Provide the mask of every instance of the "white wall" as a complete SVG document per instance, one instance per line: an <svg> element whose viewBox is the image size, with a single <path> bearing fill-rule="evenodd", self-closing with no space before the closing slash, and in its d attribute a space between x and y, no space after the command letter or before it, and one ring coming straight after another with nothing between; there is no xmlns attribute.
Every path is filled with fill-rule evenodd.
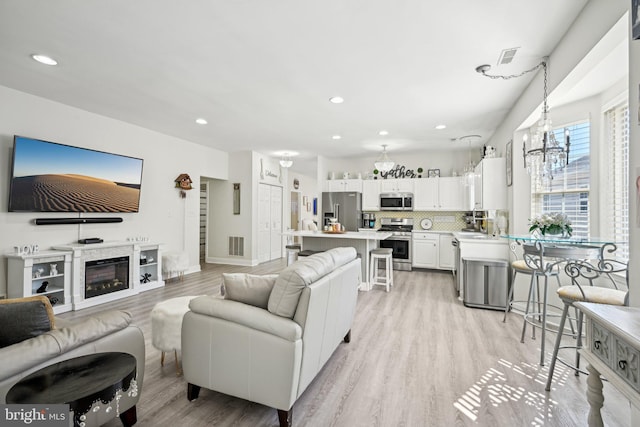
<svg viewBox="0 0 640 427"><path fill-rule="evenodd" d="M37 243L42 250L58 244L72 243L84 237L100 237L107 241L122 240L134 236L146 236L157 242L165 244L166 250L184 250L188 252L192 271L198 270L198 190L188 191L186 199L180 199L173 180L181 173L188 173L193 180L194 189L199 187L199 176L227 179L227 153L126 123L0 86L0 171L0 253L10 252L15 245ZM14 134L136 157L144 159L140 212L133 214L106 214L82 216L115 216L124 218L124 223L112 224L36 226L32 223L33 218L54 217L78 217L73 214L8 213L7 209L13 138ZM0 260L0 293L6 293L6 258Z"/></svg>
<svg viewBox="0 0 640 427"><path fill-rule="evenodd" d="M209 212L208 247L207 262L249 266L258 264L258 229L257 225L258 213L257 201L258 193L258 184L263 183L283 187L283 229L289 225L289 200L290 196L286 187L288 181L287 170L280 167L277 159L272 158L253 151L234 152L228 155L229 162L228 181L209 180ZM231 236L244 238L244 256L232 256L228 254L228 238ZM233 192L233 183L240 183L241 193L240 215L233 214L232 196Z"/></svg>
<svg viewBox="0 0 640 427"><path fill-rule="evenodd" d="M451 177L453 169L461 176L462 172L470 157L476 165L480 159L480 147L474 147L469 150L464 142L452 142L452 150L441 151L432 150L414 153L397 154L388 149L388 157L397 164L409 169L417 170L421 166L425 174L428 169L440 169L441 177ZM374 170L374 163L381 153L366 153L366 156L345 159L325 157L326 174L322 175L322 180L327 179L330 172L335 174L336 179L341 179L343 172L349 172L353 178L357 173L361 173L363 178Z"/></svg>

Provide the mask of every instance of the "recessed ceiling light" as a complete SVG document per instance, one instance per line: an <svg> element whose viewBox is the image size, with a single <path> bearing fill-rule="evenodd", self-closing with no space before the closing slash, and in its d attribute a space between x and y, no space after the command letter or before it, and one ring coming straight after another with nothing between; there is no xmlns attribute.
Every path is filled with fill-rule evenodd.
<svg viewBox="0 0 640 427"><path fill-rule="evenodd" d="M389 134L389 132L385 130L381 130L379 133L380 136L385 136Z"/></svg>
<svg viewBox="0 0 640 427"><path fill-rule="evenodd" d="M330 102L336 104L340 104L344 102L344 100L342 97L338 96L334 96L329 99Z"/></svg>
<svg viewBox="0 0 640 427"><path fill-rule="evenodd" d="M339 140L341 139L341 135L333 135L332 138L334 140Z"/></svg>
<svg viewBox="0 0 640 427"><path fill-rule="evenodd" d="M446 128L446 125L442 124L438 124L440 125L437 125L436 124L435 129L440 130L442 130Z"/></svg>
<svg viewBox="0 0 640 427"><path fill-rule="evenodd" d="M208 123L206 119L202 118L197 118L195 121L197 124L204 125Z"/></svg>
<svg viewBox="0 0 640 427"><path fill-rule="evenodd" d="M51 65L51 66L59 64L58 63L58 62L52 58L48 56L40 54L35 54L31 55L32 58L33 59L38 62L47 65Z"/></svg>

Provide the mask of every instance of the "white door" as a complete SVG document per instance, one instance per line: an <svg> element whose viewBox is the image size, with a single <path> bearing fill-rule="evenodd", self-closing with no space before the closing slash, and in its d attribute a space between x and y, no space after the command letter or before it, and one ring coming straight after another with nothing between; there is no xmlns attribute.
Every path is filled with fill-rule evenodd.
<svg viewBox="0 0 640 427"><path fill-rule="evenodd" d="M258 189L258 262L262 263L270 260L271 236L270 202L270 185L259 184Z"/></svg>
<svg viewBox="0 0 640 427"><path fill-rule="evenodd" d="M270 260L277 259L282 257L283 242L282 229L282 219L283 215L282 204L282 200L283 196L282 187L270 186L270 221L271 225L270 232Z"/></svg>

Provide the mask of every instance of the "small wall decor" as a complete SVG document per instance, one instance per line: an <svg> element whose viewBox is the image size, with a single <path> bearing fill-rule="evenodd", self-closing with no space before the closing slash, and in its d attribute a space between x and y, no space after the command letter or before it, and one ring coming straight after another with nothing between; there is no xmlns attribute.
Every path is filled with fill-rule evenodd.
<svg viewBox="0 0 640 427"><path fill-rule="evenodd" d="M631 0L632 23L632 36L634 40L640 39L640 9L639 11L640 4L640 0Z"/></svg>
<svg viewBox="0 0 640 427"><path fill-rule="evenodd" d="M299 189L299 182L298 178L294 178L293 182L293 186L295 190Z"/></svg>
<svg viewBox="0 0 640 427"><path fill-rule="evenodd" d="M179 194L181 198L185 198L186 194L185 190L189 190L193 189L192 185L192 181L189 175L185 173L184 173L182 174L181 174L174 180L175 184L175 188L179 188L180 189L180 193Z"/></svg>
<svg viewBox="0 0 640 427"><path fill-rule="evenodd" d="M240 183L234 183L233 186L233 214L235 215L239 215L240 213Z"/></svg>
<svg viewBox="0 0 640 427"><path fill-rule="evenodd" d="M440 169L428 169L428 176L429 178L440 177Z"/></svg>
<svg viewBox="0 0 640 427"><path fill-rule="evenodd" d="M512 186L513 173L512 172L512 140L510 140L506 145L506 178L507 186Z"/></svg>

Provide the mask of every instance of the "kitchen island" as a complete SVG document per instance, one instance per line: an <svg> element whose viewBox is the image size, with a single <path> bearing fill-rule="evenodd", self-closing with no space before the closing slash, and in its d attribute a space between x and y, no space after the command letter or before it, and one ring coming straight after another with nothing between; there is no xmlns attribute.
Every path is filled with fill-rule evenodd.
<svg viewBox="0 0 640 427"><path fill-rule="evenodd" d="M369 283L369 273L370 269L369 254L370 250L377 248L379 240L384 240L393 234L389 232L365 231L356 232L330 233L319 231L288 231L283 233L284 236L298 237L301 238L302 250L308 250L323 251L338 247L354 247L361 258L362 273L360 290L367 291L372 289Z"/></svg>

